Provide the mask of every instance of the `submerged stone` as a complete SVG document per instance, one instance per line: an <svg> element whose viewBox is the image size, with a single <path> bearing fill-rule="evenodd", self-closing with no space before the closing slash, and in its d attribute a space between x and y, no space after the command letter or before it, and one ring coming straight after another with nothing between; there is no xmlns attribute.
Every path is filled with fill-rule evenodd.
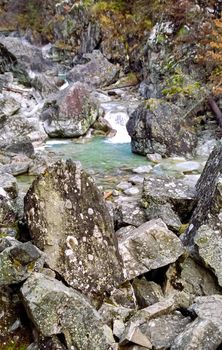
<svg viewBox="0 0 222 350"><path fill-rule="evenodd" d="M101 192L100 192L90 176L82 170L80 163L75 163L69 160L67 161L60 161L48 168L44 174L39 176L33 183L25 198L25 210L27 222L33 242L42 250L46 253L46 261L49 267L60 274L71 287L76 288L89 296L102 296L104 293L109 292L122 281L122 270L121 259L118 251L116 238L114 235L113 222Z"/></svg>

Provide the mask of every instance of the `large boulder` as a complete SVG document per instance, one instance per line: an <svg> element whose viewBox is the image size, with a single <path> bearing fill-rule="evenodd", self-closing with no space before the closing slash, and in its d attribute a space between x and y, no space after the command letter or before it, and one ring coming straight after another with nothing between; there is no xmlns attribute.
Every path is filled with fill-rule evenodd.
<svg viewBox="0 0 222 350"><path fill-rule="evenodd" d="M189 224L189 226L183 237L184 242L195 256L203 261L207 266L211 268L216 275L220 286L222 286L221 262L222 246L221 231L222 233L222 145L218 144L210 155L203 172L197 184L197 195L198 201Z"/></svg>
<svg viewBox="0 0 222 350"><path fill-rule="evenodd" d="M39 48L30 44L26 41L18 37L3 37L3 35L0 39L0 44L5 47L16 60L16 62L20 63L25 69L35 71L40 71L45 70L50 66L49 62L45 60L42 54L42 50Z"/></svg>
<svg viewBox="0 0 222 350"><path fill-rule="evenodd" d="M173 104L159 100L153 100L143 103L132 113L126 127L131 138L131 142L132 152L144 155L151 153L158 153L164 156L176 155L184 155L191 154L195 149L197 142L197 138L192 120L185 111Z"/></svg>
<svg viewBox="0 0 222 350"><path fill-rule="evenodd" d="M89 88L83 83L77 82L49 98L44 105L41 117L45 131L50 137L78 137L86 134L91 125L93 124L99 115L98 107L96 102L92 96L91 96Z"/></svg>
<svg viewBox="0 0 222 350"><path fill-rule="evenodd" d="M68 74L68 79L74 82L80 81L96 87L102 87L110 84L114 82L118 78L119 68L108 61L102 54L99 50L95 50L91 53L83 54L82 60L85 64L78 64L74 66Z"/></svg>
<svg viewBox="0 0 222 350"><path fill-rule="evenodd" d="M176 261L183 253L183 247L178 237L170 231L161 219L157 219L145 223L128 234L119 241L119 248L123 261L125 278L130 280L149 271L165 266Z"/></svg>
<svg viewBox="0 0 222 350"><path fill-rule="evenodd" d="M89 350L109 350L109 345L106 336L106 331L108 327L104 326L99 315L84 296L75 290L67 287L61 282L52 278L39 273L33 273L24 284L21 289L22 294L25 306L34 324L41 335L48 337L58 334L63 334L68 349Z"/></svg>
<svg viewBox="0 0 222 350"><path fill-rule="evenodd" d="M42 250L46 253L46 261L49 267L60 274L70 286L77 289L90 296L103 294L110 291L122 281L122 272L121 259L118 252L116 239L114 235L113 224L110 214L102 195L92 180L82 169L80 164L69 161L60 161L53 166L47 169L45 173L37 178L33 183L25 198L25 210L27 222L33 242Z"/></svg>

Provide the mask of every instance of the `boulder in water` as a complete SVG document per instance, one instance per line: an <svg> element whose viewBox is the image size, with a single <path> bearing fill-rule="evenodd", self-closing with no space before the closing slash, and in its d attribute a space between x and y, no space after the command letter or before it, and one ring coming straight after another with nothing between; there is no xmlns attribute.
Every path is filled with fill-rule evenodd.
<svg viewBox="0 0 222 350"><path fill-rule="evenodd" d="M45 102L41 117L45 131L50 137L78 137L84 135L96 120L99 115L99 109L96 100L91 95L90 89L84 83L77 82L63 90L62 90Z"/></svg>
<svg viewBox="0 0 222 350"><path fill-rule="evenodd" d="M185 111L174 105L167 102L161 102L158 100L153 100L149 103L142 103L131 115L127 125L128 132L131 137L131 142L132 152L144 155L156 153L160 154L163 156L191 154L195 149L197 142L197 137L193 126L191 120L184 115L186 115Z"/></svg>

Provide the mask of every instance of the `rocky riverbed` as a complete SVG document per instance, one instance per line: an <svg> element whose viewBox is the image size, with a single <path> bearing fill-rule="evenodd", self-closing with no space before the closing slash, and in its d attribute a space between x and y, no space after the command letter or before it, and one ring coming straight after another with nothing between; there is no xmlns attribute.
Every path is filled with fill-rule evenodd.
<svg viewBox="0 0 222 350"><path fill-rule="evenodd" d="M0 34L0 350L220 350L222 345L222 262L222 155L221 130L204 101L204 90L196 83L201 74L190 62L183 63L171 76L176 76L176 92L165 78L167 59L172 52L169 42L174 38L172 23L157 24L148 30L144 28L143 50L136 45L128 55L116 37L116 47L111 43L104 28L91 23L80 5L66 1L56 5L56 15L44 9L54 21L56 36L62 35L67 45L75 45L72 54L52 43L35 45L35 40L26 33L25 37L16 32ZM79 38L73 41L67 35L69 18L75 19ZM11 11L10 2L4 1L2 13ZM136 29L131 36L132 43L139 37ZM183 70L183 81L179 78Z"/></svg>

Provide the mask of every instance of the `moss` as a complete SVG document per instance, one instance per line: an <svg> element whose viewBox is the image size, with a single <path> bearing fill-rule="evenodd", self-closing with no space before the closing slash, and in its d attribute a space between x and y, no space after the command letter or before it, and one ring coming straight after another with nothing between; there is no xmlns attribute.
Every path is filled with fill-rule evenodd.
<svg viewBox="0 0 222 350"><path fill-rule="evenodd" d="M181 70L177 69L176 69L174 73L166 80L166 86L162 91L163 95L169 98L170 98L177 94L181 94L183 95L190 96L194 95L197 90L200 90L201 86L199 82L196 81L192 82L187 81L186 77L182 72Z"/></svg>
<svg viewBox="0 0 222 350"><path fill-rule="evenodd" d="M151 111L152 111L156 110L158 106L161 102L161 100L159 99L151 98L147 100L146 103L146 108Z"/></svg>

